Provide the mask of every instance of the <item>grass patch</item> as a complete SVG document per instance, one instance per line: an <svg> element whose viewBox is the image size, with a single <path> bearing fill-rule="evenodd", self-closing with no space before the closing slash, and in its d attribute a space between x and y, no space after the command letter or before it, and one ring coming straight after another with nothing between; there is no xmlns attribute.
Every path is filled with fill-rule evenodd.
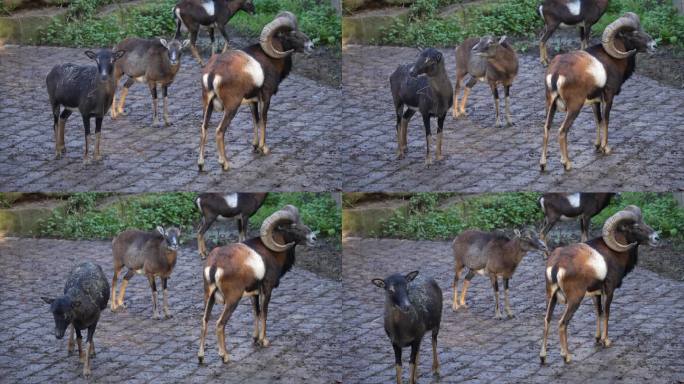
<svg viewBox="0 0 684 384"><path fill-rule="evenodd" d="M383 32L383 36L377 43L391 45L426 46L451 46L459 44L468 37L490 34L497 35L505 35L536 40L544 25L542 19L538 13L539 0L498 1L480 6L467 7L463 10L444 18L439 17L437 11L440 0L424 0L420 3L430 2L431 5L422 4L418 7L414 4L411 9L408 22L397 21ZM626 12L631 11L640 15L643 28L659 42L672 45L680 48L684 48L684 15L679 15L670 0L612 0L606 13L592 29L595 36L600 36L605 26Z"/></svg>
<svg viewBox="0 0 684 384"><path fill-rule="evenodd" d="M487 231L532 226L538 230L543 220L543 215L538 204L539 193L507 193L485 194L469 198L464 201L442 208L439 204L451 195L436 193L418 193L409 197L409 213L405 215L398 213L384 223L378 236L419 240L451 240L465 229L478 229ZM600 228L608 217L628 205L638 205L642 210L645 221L661 234L661 238L669 238L678 242L684 241L684 208L679 206L671 193L623 193L619 199L615 200L592 220L592 228Z"/></svg>
<svg viewBox="0 0 684 384"><path fill-rule="evenodd" d="M134 228L144 230L152 230L158 225L169 226L173 225L181 228L185 238L193 238L200 218L199 212L194 202L196 193L153 193L137 195L118 195L87 192L73 194L68 197L66 207L62 210L57 210L47 219L42 221L37 235L45 237L54 237L68 239L110 239L125 229ZM321 237L328 237L339 243L341 228L341 214L330 194L300 193L271 193L261 208L250 220L250 228L258 228L265 218L286 204L292 204L298 207L303 221L314 230L318 230ZM111 199L115 200L103 208L99 207L107 199Z"/></svg>
<svg viewBox="0 0 684 384"><path fill-rule="evenodd" d="M128 37L134 36L148 38L174 35L175 30L175 22L171 11L177 0L155 0L138 7L121 7L115 12L106 16L94 15L97 7L111 0L80 0L71 4L65 20L55 20L46 27L41 36L41 44L78 47L111 46ZM241 11L229 21L228 25L249 36L258 36L265 24L272 20L277 13L283 10L289 10L297 15L301 30L307 34L315 44L334 45L339 43L341 35L341 22L334 9L326 2L319 4L314 0L254 0L256 13L253 17Z"/></svg>

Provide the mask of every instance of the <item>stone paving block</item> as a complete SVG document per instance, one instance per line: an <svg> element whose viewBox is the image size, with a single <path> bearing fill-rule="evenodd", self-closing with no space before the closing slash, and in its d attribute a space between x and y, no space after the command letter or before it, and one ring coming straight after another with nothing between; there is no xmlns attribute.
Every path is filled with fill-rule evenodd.
<svg viewBox="0 0 684 384"><path fill-rule="evenodd" d="M684 189L684 181L680 174L684 158L684 90L663 85L647 77L635 75L623 86L621 94L616 97L610 118L609 139L614 154L605 156L594 153L595 127L591 107L584 108L570 130L568 151L574 166L570 172L564 172L560 164L557 131L565 114L557 113L550 135L547 171L541 174L538 164L541 151L542 131L545 117L543 76L544 70L535 55L519 55L520 67L518 76L511 89L511 111L515 126L495 128L493 100L488 85L480 83L475 86L468 100L467 117L454 120L449 112L445 121L443 151L446 160L427 169L423 165L425 150L424 128L419 113L409 123L407 157L396 161L395 116L389 85L389 76L399 64L412 63L416 58L415 48L363 46L348 45L343 51L343 152L343 171L345 189L352 191L425 191L445 190L469 192L535 190L584 191L627 190L669 191ZM455 58L453 49L442 49L452 84L455 79ZM444 177L453 170L464 170L472 173L461 177ZM436 133L436 122L433 118L432 129Z"/></svg>
<svg viewBox="0 0 684 384"><path fill-rule="evenodd" d="M251 344L253 321L251 306L246 299L240 304L226 326L226 341L231 360L226 365L220 362L216 345L215 324L220 309L215 307L210 321L204 366L196 363L203 303L201 264L195 249L183 247L175 269L169 281L169 304L174 317L167 320L151 320L151 294L146 279L137 276L132 279L126 292L127 311L113 314L107 307L102 313L94 339L97 353L91 362L92 377L88 382L118 383L125 382L162 382L329 383L342 377L341 367L334 365L340 353L335 330L339 328L340 310L332 307L340 302L341 282L322 277L296 266L282 279L279 287L274 290L269 312L267 334L272 344L269 348L257 348ZM0 240L0 315L3 324L0 330L0 382L54 383L59 382L80 383L85 382L77 355L67 356L66 339L56 340L53 334L54 320L40 297L61 295L67 274L78 263L89 260L100 264L108 277L112 275L111 242L5 238ZM315 248L298 249L298 253L315 252Z"/></svg>
<svg viewBox="0 0 684 384"><path fill-rule="evenodd" d="M564 364L560 356L557 325L563 306L556 308L549 336L547 365L538 364L545 309L544 262L540 253L530 253L524 257L510 283L511 308L517 313L515 318L495 321L493 312L494 299L489 279L475 276L465 298L470 308L451 311L453 271L453 259L450 242L411 241L388 239L346 239L343 243L343 286L347 299L343 305L344 328L341 348L350 352L344 362L344 383L385 383L394 381L394 353L383 328L384 293L370 282L372 278L417 270L436 279L444 294L444 306L438 342L438 351L441 363L441 383L484 383L613 382L629 379L633 382L668 383L681 381L684 377L684 366L682 360L684 324L681 320L684 314L684 282L674 281L637 266L616 292L608 330L613 343L609 349L594 345L595 315L590 300L585 300L570 323L568 340L573 359L571 364ZM435 382L431 372L432 352L428 335L423 341L419 357L419 380L422 384ZM410 349L403 349L404 376L406 381Z"/></svg>
<svg viewBox="0 0 684 384"><path fill-rule="evenodd" d="M272 153L265 157L251 152L252 124L249 108L241 107L226 133L226 148L232 169L223 173L218 165L213 133L220 120L221 112L214 113L210 124L205 163L206 172L198 173L197 162L202 111L198 64L187 54L183 56L181 69L169 91L169 115L173 125L169 127L151 126L151 99L147 86L135 84L125 102L129 115L113 120L109 115L104 118L102 132L104 161L83 166L82 159L84 136L81 116L77 112L68 119L65 134L67 157L54 161L53 119L45 85L45 76L55 64L70 62L81 64L92 64L80 49L53 47L4 46L0 53L0 123L0 191L115 191L138 192L191 190L292 191L325 191L341 189L341 172L336 138L341 122L340 89L327 86L296 74L291 74L280 86L279 91L272 99L267 128L267 141ZM139 178L123 176L137 173Z"/></svg>

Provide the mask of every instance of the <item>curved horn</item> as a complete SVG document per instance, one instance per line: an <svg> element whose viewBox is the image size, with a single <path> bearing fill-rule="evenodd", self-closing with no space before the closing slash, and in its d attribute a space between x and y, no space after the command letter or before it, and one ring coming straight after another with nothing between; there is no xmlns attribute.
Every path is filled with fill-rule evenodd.
<svg viewBox="0 0 684 384"><path fill-rule="evenodd" d="M294 50L290 50L283 52L276 49L273 45L273 38L277 31L283 28L288 28L293 30L297 30L297 20L295 15L290 12L282 12L272 21L265 26L264 27L261 33L259 41L261 47L268 56L278 59L283 58L294 52Z"/></svg>
<svg viewBox="0 0 684 384"><path fill-rule="evenodd" d="M615 232L617 224L620 222L627 219L638 221L640 220L640 211L636 206L636 213L632 205L618 212L605 221L602 231L602 236L607 246L611 249L617 252L625 252L634 247L638 243L633 243L625 245L619 243L615 238Z"/></svg>
<svg viewBox="0 0 684 384"><path fill-rule="evenodd" d="M616 48L614 42L615 36L619 30L625 27L630 27L636 29L640 28L639 16L631 12L627 12L627 13L607 26L604 31L602 37L602 45L605 51L612 57L619 59L623 59L631 56L636 53L636 49L624 52Z"/></svg>
<svg viewBox="0 0 684 384"><path fill-rule="evenodd" d="M260 230L260 237L265 246L269 249L275 252L283 252L292 247L295 243L280 244L275 241L273 237L273 231L277 225L284 221L296 222L298 218L298 212L294 212L286 206L282 209L274 213L263 221Z"/></svg>

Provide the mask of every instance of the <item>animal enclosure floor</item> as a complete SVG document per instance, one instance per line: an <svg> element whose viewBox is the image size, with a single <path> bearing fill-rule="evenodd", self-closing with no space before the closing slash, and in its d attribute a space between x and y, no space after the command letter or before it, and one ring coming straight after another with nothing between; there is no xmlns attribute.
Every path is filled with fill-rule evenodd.
<svg viewBox="0 0 684 384"><path fill-rule="evenodd" d="M614 297L609 325L609 335L613 343L609 349L594 345L595 313L591 300L585 299L570 323L568 330L568 342L573 361L566 366L560 357L557 324L564 306L557 305L549 334L547 365L540 365L538 356L541 344L545 308L544 261L540 253L530 253L524 257L510 283L511 306L516 318L503 320L494 320L494 295L488 278L476 275L467 293L466 302L469 308L453 312L451 308L453 272L453 259L450 242L411 241L388 239L354 239L346 239L343 244L343 284L346 298L343 313L343 349L349 351L343 363L349 366L343 382L364 383L392 383L395 375L393 350L383 328L384 292L371 283L372 278L418 270L423 274L433 276L443 290L444 304L438 347L441 366L441 380L434 379L430 371L432 358L429 334L424 338L419 355L419 382L424 383L490 383L609 382L642 383L671 383L684 381L684 302L682 298L684 283L668 279L637 266L625 279ZM404 380L408 378L408 359L410 347L403 350Z"/></svg>
<svg viewBox="0 0 684 384"><path fill-rule="evenodd" d="M420 114L414 116L408 127L408 154L403 160L396 160L395 114L388 78L398 65L415 61L418 53L414 48L363 46L349 45L343 51L343 87L344 99L342 151L345 188L351 191L457 191L467 192L532 190L537 191L606 191L625 190L672 191L684 188L684 151L681 144L684 140L684 90L666 86L642 75L635 75L623 85L621 94L616 97L610 117L609 142L614 152L608 156L598 154L594 151L595 125L590 107L584 107L568 134L568 150L574 168L565 173L560 162L557 133L565 114L558 111L550 131L547 170L542 174L539 169L543 127L545 116L543 79L545 70L534 55L519 55L520 69L511 89L511 113L515 126L495 128L493 99L488 84L478 83L473 89L466 108L467 116L454 120L449 109L444 125L443 162L424 168L425 138ZM455 58L453 49L441 49L452 85L455 80ZM433 144L436 132L436 119L432 119ZM503 114L503 90L500 89L501 109ZM434 158L434 143L431 151Z"/></svg>
<svg viewBox="0 0 684 384"><path fill-rule="evenodd" d="M176 267L169 281L169 305L174 317L166 320L152 320L151 292L146 279L137 275L132 278L124 297L129 309L122 313L112 313L108 308L103 311L94 337L97 356L91 360L92 377L88 382L119 383L171 382L196 383L328 383L341 378L340 353L337 330L341 316L340 297L340 282L322 277L296 266L282 279L279 287L274 290L269 310L267 336L272 343L267 349L252 345L253 318L250 300L243 299L226 325L226 339L230 360L226 365L219 360L214 327L222 306L215 305L209 324L205 354L205 365L198 365L197 356L201 318L203 309L202 267L196 248L182 247ZM39 296L54 297L62 293L67 274L78 263L88 260L99 264L111 282L112 271L111 242L5 238L0 240L0 318L0 381L30 383L85 383L77 354L67 357L66 339L56 340L53 333L54 323L48 307ZM315 254L315 249L302 248L302 253Z"/></svg>
<svg viewBox="0 0 684 384"><path fill-rule="evenodd" d="M341 189L337 128L341 125L340 90L293 73L285 79L271 102L266 133L271 154L264 156L252 153L252 123L249 108L242 105L225 135L230 171L222 172L218 163L214 135L223 112L215 111L209 127L205 159L205 172L198 172L199 135L202 117L200 75L200 67L188 53L183 56L180 70L173 85L169 89L169 116L173 126L152 125L152 100L147 85L137 83L132 86L125 104L129 114L113 121L108 113L103 120L102 137L103 162L83 165L84 130L80 114L75 113L68 119L65 132L66 157L54 160L53 119L45 84L45 76L55 64L70 62L81 64L92 64L80 49L54 47L4 46L0 51L0 119L0 191L114 191L137 192L200 190L279 191L327 191ZM162 109L161 91L158 89L160 118ZM94 133L94 119L90 127Z"/></svg>

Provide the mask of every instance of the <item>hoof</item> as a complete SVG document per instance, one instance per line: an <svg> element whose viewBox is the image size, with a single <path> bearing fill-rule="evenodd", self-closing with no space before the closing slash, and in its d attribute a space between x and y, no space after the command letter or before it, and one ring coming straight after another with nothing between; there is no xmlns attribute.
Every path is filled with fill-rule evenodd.
<svg viewBox="0 0 684 384"><path fill-rule="evenodd" d="M515 318L515 314L513 313L508 313L507 315L508 319L512 319Z"/></svg>
<svg viewBox="0 0 684 384"><path fill-rule="evenodd" d="M459 305L452 305L452 311L456 312L457 311L461 308L460 307Z"/></svg>
<svg viewBox="0 0 684 384"><path fill-rule="evenodd" d="M199 353L197 357L198 359L198 364L203 364L204 360L204 355L199 355Z"/></svg>
<svg viewBox="0 0 684 384"><path fill-rule="evenodd" d="M252 152L254 153L258 153L259 151L259 149L258 144L252 144Z"/></svg>
<svg viewBox="0 0 684 384"><path fill-rule="evenodd" d="M500 313L496 313L498 314L494 314L496 315L494 316L496 320L500 320L502 319L502 315Z"/></svg>
<svg viewBox="0 0 684 384"><path fill-rule="evenodd" d="M546 359L546 355L541 355L539 356L540 360L540 362L543 366L545 363Z"/></svg>
<svg viewBox="0 0 684 384"><path fill-rule="evenodd" d="M230 167L227 161L226 162L222 164L222 170L224 171L228 171Z"/></svg>
<svg viewBox="0 0 684 384"><path fill-rule="evenodd" d="M259 345L262 347L268 347L270 345L270 341L266 338L263 339L259 341Z"/></svg>
<svg viewBox="0 0 684 384"><path fill-rule="evenodd" d="M168 121L164 121L166 122L164 123L166 127L169 127L173 125L174 124Z"/></svg>
<svg viewBox="0 0 684 384"><path fill-rule="evenodd" d="M227 353L224 355L218 355L222 358L222 362L225 364L229 362L229 357Z"/></svg>
<svg viewBox="0 0 684 384"><path fill-rule="evenodd" d="M611 346L612 342L611 340L606 338L607 339L602 340L602 343L605 348L606 346L606 348Z"/></svg>
<svg viewBox="0 0 684 384"><path fill-rule="evenodd" d="M545 171L546 167L546 163L541 163L539 164L540 168L540 171L543 172Z"/></svg>
<svg viewBox="0 0 684 384"><path fill-rule="evenodd" d="M601 152L606 155L607 155L611 154L612 150L610 147L611 146L606 145L606 146L601 148Z"/></svg>
<svg viewBox="0 0 684 384"><path fill-rule="evenodd" d="M164 315L164 319L167 320L173 318L173 315L169 313L168 313Z"/></svg>
<svg viewBox="0 0 684 384"><path fill-rule="evenodd" d="M196 164L198 165L198 172L203 172L204 164L205 163L200 163Z"/></svg>
<svg viewBox="0 0 684 384"><path fill-rule="evenodd" d="M154 313L152 316L152 319L156 320L160 320L161 318L159 314L158 313Z"/></svg>
<svg viewBox="0 0 684 384"><path fill-rule="evenodd" d="M569 364L571 361L571 355L569 354L565 356L564 357L564 362L565 364Z"/></svg>
<svg viewBox="0 0 684 384"><path fill-rule="evenodd" d="M99 162L103 161L104 157L105 156L99 155L98 156L94 156L96 157L94 158L95 162Z"/></svg>
<svg viewBox="0 0 684 384"><path fill-rule="evenodd" d="M572 169L572 165L569 161L568 163L564 164L564 169L566 172L571 170Z"/></svg>
<svg viewBox="0 0 684 384"><path fill-rule="evenodd" d="M436 157L436 162L440 162L444 160L444 156L442 155L440 155Z"/></svg>
<svg viewBox="0 0 684 384"><path fill-rule="evenodd" d="M511 127L515 126L515 123L511 121L508 121L507 123L507 127Z"/></svg>
<svg viewBox="0 0 684 384"><path fill-rule="evenodd" d="M263 155L268 155L270 152L269 146L265 145L264 146L259 148L258 151Z"/></svg>

